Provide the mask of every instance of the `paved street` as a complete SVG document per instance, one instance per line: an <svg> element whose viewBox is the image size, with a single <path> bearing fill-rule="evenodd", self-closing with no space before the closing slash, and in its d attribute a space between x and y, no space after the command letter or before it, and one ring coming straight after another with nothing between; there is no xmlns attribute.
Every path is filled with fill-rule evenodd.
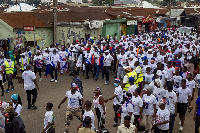
<svg viewBox="0 0 200 133"><path fill-rule="evenodd" d="M62 103L61 109L58 109L58 105L60 101L64 98L66 91L69 90L71 81L72 81L72 77L66 75L68 75L69 74L65 74L61 76L59 74L58 79L58 83L51 83L50 80L50 76L46 79L44 79L40 82L38 82L40 89L39 93L38 91L38 96L36 104L38 108L37 110L26 110L27 106L26 95L25 91L22 87L22 85L16 83L16 80L14 80L15 90L11 91L2 98L1 96L0 99L5 101L9 101L12 94L17 93L19 93L22 98L23 106L22 113L21 111L21 116L24 121L26 128L27 133L39 133L42 131L43 127L43 122L45 111L46 111L44 107L45 106L47 102L52 102L54 105L53 110L56 117L56 133L63 133L64 129L65 112L67 104L67 102L63 104ZM81 78L83 83L84 95L84 99L87 100L92 100L93 98L93 89L98 86L102 89L102 91L103 97L107 98L113 95L114 89L113 81L115 76L111 74L111 81L109 85L104 85L104 80L102 80L100 76L98 81L93 80L90 75L90 79L84 79L86 78L81 76ZM115 133L117 132L117 128L113 128L113 119L114 113L112 107L112 101L109 101L106 105L107 109L106 120L106 127L111 133ZM194 133L194 122L192 118L193 118L193 110L191 114L187 113L186 115L186 119L184 127L184 131L181 133ZM77 132L77 127L80 123L77 118L74 117L74 118L71 123L70 128L70 133L74 133ZM178 121L177 116L175 124L175 129L174 133L177 133L179 129ZM194 108L194 102L193 100L192 105ZM7 88L7 84L3 87ZM97 123L97 121L95 121L95 126ZM195 93L195 99L197 95Z"/></svg>

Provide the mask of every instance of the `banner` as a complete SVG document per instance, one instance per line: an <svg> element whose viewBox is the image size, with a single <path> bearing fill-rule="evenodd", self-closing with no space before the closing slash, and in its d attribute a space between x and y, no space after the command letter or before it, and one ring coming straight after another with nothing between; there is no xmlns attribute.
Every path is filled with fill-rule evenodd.
<svg viewBox="0 0 200 133"><path fill-rule="evenodd" d="M137 20L129 20L131 21L127 21L127 25L137 25Z"/></svg>
<svg viewBox="0 0 200 133"><path fill-rule="evenodd" d="M153 18L152 17L148 17L146 18L142 18L142 23L152 23L153 22Z"/></svg>

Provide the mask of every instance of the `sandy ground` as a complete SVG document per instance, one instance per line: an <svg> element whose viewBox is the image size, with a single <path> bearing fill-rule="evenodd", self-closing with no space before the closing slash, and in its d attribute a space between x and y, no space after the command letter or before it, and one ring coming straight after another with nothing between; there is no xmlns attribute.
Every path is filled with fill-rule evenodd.
<svg viewBox="0 0 200 133"><path fill-rule="evenodd" d="M64 129L65 114L67 103L62 104L61 109L58 109L58 105L63 98L65 97L65 93L69 90L71 81L72 81L72 77L65 73L64 75L58 75L58 82L56 83L51 83L50 80L50 76L47 77L49 78L43 79L40 83L38 80L38 82L40 89L37 100L36 105L39 108L35 110L30 110L26 109L27 107L27 103L25 90L23 89L22 85L18 84L16 79L14 79L14 82L15 90L8 93L3 97L0 96L0 99L5 101L9 101L12 94L18 93L22 97L23 107L21 114L21 116L24 121L26 128L27 133L39 133L43 130L44 122L44 115L46 111L44 107L45 106L47 102L52 102L54 105L53 109L55 117L56 117L56 133L63 133L65 128ZM104 85L104 81L105 80L101 79L101 74L98 81L92 79L91 75L89 80L84 78L86 77L80 76L82 80L84 89L84 99L87 100L92 100L94 95L93 91L95 87L99 86L102 90L103 98L107 98L113 95L114 91L114 84L113 86L114 75L110 74L110 77L111 81L108 85ZM107 109L106 118L106 122L105 126L110 132L111 133L116 133L117 131L117 127L113 127L114 112L112 106L112 101L109 101L106 105ZM187 112L184 127L184 131L181 132L183 133L194 133L194 123L193 118L194 110L190 113ZM71 122L70 129L70 133L75 133L77 132L77 128L80 123L78 119L74 117L74 118ZM179 132L179 128L180 126L178 124L179 120L177 116L176 119L174 129L174 133L178 133ZM195 104L195 101L196 100L192 101L192 105L194 108ZM195 100L197 97L197 90L195 94ZM95 122L96 128L97 126L97 118ZM7 84L5 84L4 88L7 88ZM93 112L95 113L94 109Z"/></svg>

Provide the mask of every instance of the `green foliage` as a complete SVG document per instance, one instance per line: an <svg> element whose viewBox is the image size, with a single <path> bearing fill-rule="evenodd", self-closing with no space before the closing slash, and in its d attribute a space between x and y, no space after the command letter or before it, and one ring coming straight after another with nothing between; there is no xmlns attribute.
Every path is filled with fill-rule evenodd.
<svg viewBox="0 0 200 133"><path fill-rule="evenodd" d="M88 3L88 0L82 0L83 3Z"/></svg>

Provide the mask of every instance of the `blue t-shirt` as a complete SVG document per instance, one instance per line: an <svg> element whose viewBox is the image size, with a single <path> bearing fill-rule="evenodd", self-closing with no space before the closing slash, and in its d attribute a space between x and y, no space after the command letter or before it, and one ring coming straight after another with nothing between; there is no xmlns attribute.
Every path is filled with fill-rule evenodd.
<svg viewBox="0 0 200 133"><path fill-rule="evenodd" d="M198 97L195 103L198 105L197 113L196 113L199 117L200 115L200 97Z"/></svg>

